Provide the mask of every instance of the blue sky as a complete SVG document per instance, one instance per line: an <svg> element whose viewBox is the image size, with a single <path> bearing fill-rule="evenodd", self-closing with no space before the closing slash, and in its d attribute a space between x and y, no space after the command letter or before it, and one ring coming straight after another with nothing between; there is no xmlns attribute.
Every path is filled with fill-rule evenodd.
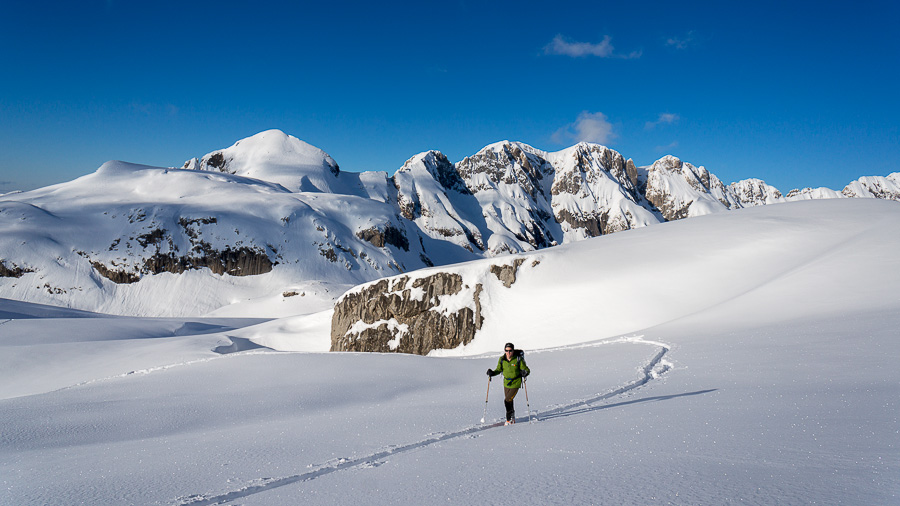
<svg viewBox="0 0 900 506"><path fill-rule="evenodd" d="M281 2L77 0L56 2L0 0L0 193L66 181L91 172L108 159L171 167L267 129L278 128L326 151L346 170L395 170L418 152L436 148L455 162L498 140L517 140L551 152L584 140L605 144L644 166L668 153L707 168L727 183L756 176L784 191L803 186L840 188L858 177L900 171L900 38L900 7L893 1L817 2L650 2L646 1L542 2Z"/></svg>

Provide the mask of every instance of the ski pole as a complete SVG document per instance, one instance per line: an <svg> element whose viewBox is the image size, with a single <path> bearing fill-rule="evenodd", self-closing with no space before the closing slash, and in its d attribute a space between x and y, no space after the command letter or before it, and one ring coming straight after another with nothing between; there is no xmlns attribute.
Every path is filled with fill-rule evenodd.
<svg viewBox="0 0 900 506"><path fill-rule="evenodd" d="M526 399L526 403L529 415L529 423L533 423L532 415L530 407L530 403L528 398L527 387L527 382L526 378L523 378L522 384L525 391Z"/></svg>
<svg viewBox="0 0 900 506"><path fill-rule="evenodd" d="M480 423L484 423L485 422L486 412L488 404L488 398L491 380L492 378L489 376L488 384L487 389L485 403L484 411L483 416L480 422Z"/></svg>

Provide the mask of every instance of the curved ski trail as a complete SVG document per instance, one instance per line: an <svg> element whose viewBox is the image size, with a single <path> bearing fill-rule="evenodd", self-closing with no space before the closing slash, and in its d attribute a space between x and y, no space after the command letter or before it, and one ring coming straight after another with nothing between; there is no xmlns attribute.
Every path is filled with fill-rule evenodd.
<svg viewBox="0 0 900 506"><path fill-rule="evenodd" d="M296 483L306 482L332 473L353 468L379 467L386 458L438 443L471 435L503 426L503 421L476 425L452 432L443 433L421 440L402 445L390 445L377 452L351 459L343 458L328 461L319 465L309 465L310 471L300 474L278 478L263 478L255 480L245 487L218 495L196 494L177 498L173 504L177 506L201 506L225 504L246 497ZM663 359L671 347L666 344L642 339L643 335L598 341L585 346L594 346L625 342L657 346L661 349L641 370L641 377L611 390L591 398L579 400L541 412L533 410L536 421L563 416L569 411L618 396L643 386L672 369L672 364Z"/></svg>

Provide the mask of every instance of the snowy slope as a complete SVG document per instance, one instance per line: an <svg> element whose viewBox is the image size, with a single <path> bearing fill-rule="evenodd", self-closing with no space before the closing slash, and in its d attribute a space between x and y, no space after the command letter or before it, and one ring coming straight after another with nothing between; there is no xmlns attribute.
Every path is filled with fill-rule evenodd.
<svg viewBox="0 0 900 506"><path fill-rule="evenodd" d="M359 237L361 231L390 224L405 232L389 205L367 198L329 193L295 193L273 183L231 174L140 166L110 161L96 172L68 183L16 195L16 200L0 200L0 228L3 234L0 254L7 264L22 269L18 277L0 277L0 292L6 297L111 313L155 316L205 314L237 300L272 299L286 293L296 294L279 315L327 308L344 287L401 270L405 262L421 265L417 252L409 253L389 244L379 247ZM233 268L219 273L205 266L218 264Z"/></svg>
<svg viewBox="0 0 900 506"><path fill-rule="evenodd" d="M424 277L438 272L459 273L469 293L482 286L479 297L485 322L469 346L432 353L448 356L479 354L500 348L509 339L527 348L570 345L590 340L592 335L607 337L634 332L709 310L734 299L750 300L766 294L765 309L750 311L751 317L775 321L786 312L794 316L810 309L812 316L824 317L833 310L865 310L888 307L900 302L900 293L882 292L883 288L900 287L900 272L889 267L896 264L898 202L829 200L749 209L686 220L605 237L602 241L591 240L503 259L503 264L522 259L515 284L506 288L490 270L500 259L489 259L419 271L403 277ZM591 318L590 336L569 332L562 334L556 331L581 318ZM873 295L864 298L846 296L845 283L865 284ZM796 289L805 290L816 286L815 299L799 306L793 303ZM350 289L344 297L367 287L371 283ZM850 259L835 266L830 257ZM453 309L441 305L434 311L447 312ZM542 315L537 320L522 315ZM472 301L462 293L458 299ZM783 297L780 305L771 302Z"/></svg>
<svg viewBox="0 0 900 506"><path fill-rule="evenodd" d="M380 504L506 504L511 490L537 504L896 504L900 495L900 451L896 440L900 309L900 204L870 199L835 199L745 209L640 229L530 253L516 282L489 295L487 324L470 346L443 357L352 353L289 353L258 349L223 355L210 350L234 342L236 349L250 346L241 336L310 349L329 339L321 314L264 322L230 320L113 318L54 312L0 299L0 387L0 504L221 504L276 505L353 503ZM485 407L486 369L495 365L503 342L510 339L525 349L532 374L516 401L519 423L511 427L494 426L503 409L498 384L493 381ZM449 267L477 277L485 260ZM538 421L527 424L529 405ZM477 423L486 407L488 424Z"/></svg>
<svg viewBox="0 0 900 506"><path fill-rule="evenodd" d="M229 148L209 153L199 160L195 159L186 162L183 168L222 172L276 183L294 192L313 192L342 193L338 184L339 168L336 162L325 152L279 130L269 130L239 141Z"/></svg>

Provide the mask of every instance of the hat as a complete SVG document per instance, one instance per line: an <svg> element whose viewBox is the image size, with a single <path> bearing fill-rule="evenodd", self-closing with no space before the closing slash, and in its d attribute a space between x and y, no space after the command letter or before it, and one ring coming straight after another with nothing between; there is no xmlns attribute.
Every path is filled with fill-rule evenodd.
<svg viewBox="0 0 900 506"><path fill-rule="evenodd" d="M512 342L511 344L509 342L505 344L504 348L512 348L514 351L515 347Z"/></svg>

